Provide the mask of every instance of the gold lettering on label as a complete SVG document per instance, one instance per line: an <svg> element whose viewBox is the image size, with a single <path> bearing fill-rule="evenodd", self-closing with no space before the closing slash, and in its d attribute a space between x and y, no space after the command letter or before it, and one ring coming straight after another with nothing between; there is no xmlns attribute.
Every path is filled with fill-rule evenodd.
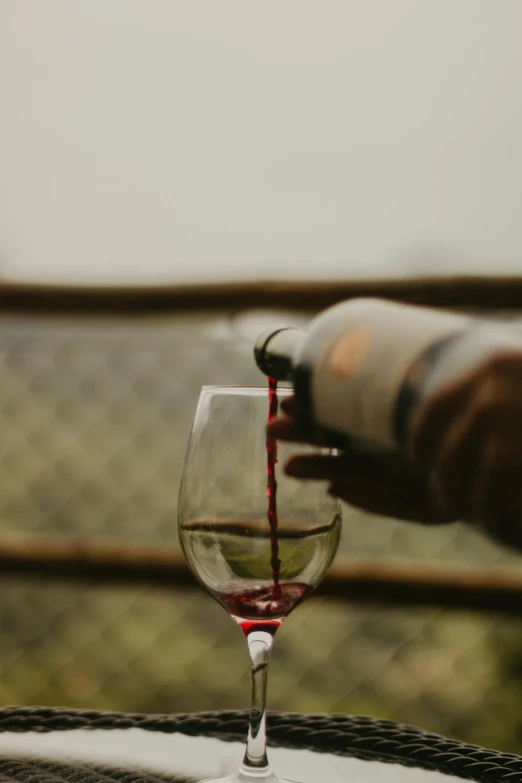
<svg viewBox="0 0 522 783"><path fill-rule="evenodd" d="M338 380L342 380L348 377L361 362L367 354L371 338L371 331L367 328L361 328L351 332L342 338L332 351L330 358L330 369L334 377Z"/></svg>

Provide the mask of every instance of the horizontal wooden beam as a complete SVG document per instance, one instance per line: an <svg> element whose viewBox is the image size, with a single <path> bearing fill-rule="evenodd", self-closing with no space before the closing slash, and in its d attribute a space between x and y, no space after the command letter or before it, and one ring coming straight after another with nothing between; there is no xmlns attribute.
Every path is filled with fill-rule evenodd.
<svg viewBox="0 0 522 783"><path fill-rule="evenodd" d="M276 307L300 310L318 310L345 299L364 296L377 296L416 304L452 308L474 308L488 310L522 310L522 277L458 277L352 281L344 280L323 282L283 281L147 287L94 287L35 285L0 283L0 313L69 315L80 313L85 316L148 316L183 311L240 309L256 307Z"/></svg>
<svg viewBox="0 0 522 783"><path fill-rule="evenodd" d="M387 606L420 607L438 607L464 611L493 612L522 615L522 573L514 569L504 570L487 568L447 566L383 559L357 561L351 559L334 565L317 592L357 603L377 603Z"/></svg>
<svg viewBox="0 0 522 783"><path fill-rule="evenodd" d="M337 560L317 592L321 595L352 603L375 603L388 607L442 607L457 610L522 614L522 573L515 570L483 569L392 561L385 559L362 560L347 558ZM15 578L66 581L97 586L143 586L167 588L200 589L178 550L159 545L153 546L140 543L35 539L30 538L22 540L0 540L0 578L4 580Z"/></svg>

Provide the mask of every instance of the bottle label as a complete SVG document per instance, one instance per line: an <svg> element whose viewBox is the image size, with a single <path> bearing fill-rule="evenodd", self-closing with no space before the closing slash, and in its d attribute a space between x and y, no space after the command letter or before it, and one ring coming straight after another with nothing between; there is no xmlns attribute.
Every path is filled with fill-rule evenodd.
<svg viewBox="0 0 522 783"><path fill-rule="evenodd" d="M472 322L468 317L444 312L370 299L359 299L344 304L345 318L339 308L335 332L327 338L314 365L312 376L312 391L315 418L321 426L358 440L377 445L388 450L397 449L396 405L402 385L410 369L422 354L437 343L467 330ZM328 324L318 319L318 328L326 333Z"/></svg>

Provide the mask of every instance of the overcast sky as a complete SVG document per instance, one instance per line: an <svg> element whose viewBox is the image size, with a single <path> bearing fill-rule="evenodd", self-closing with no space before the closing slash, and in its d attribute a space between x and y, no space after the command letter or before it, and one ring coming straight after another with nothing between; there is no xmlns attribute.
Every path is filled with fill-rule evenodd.
<svg viewBox="0 0 522 783"><path fill-rule="evenodd" d="M11 279L79 282L175 282L189 280L395 276L415 273L522 272L522 2L513 0L189 0L0 0L0 274Z"/></svg>

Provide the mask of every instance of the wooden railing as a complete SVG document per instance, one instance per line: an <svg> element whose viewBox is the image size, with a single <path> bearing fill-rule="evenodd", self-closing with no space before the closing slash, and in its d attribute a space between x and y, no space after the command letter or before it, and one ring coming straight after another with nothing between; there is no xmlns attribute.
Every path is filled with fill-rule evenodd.
<svg viewBox="0 0 522 783"><path fill-rule="evenodd" d="M371 280L365 281L291 282L261 282L202 285L185 285L166 287L88 287L31 285L8 283L0 283L0 312L23 314L80 314L84 316L115 315L150 315L191 310L220 310L233 308L278 307L296 310L318 310L350 297L375 296L416 304L439 307L513 311L522 309L522 278L476 277L457 277L453 278L422 278L387 281Z"/></svg>
<svg viewBox="0 0 522 783"><path fill-rule="evenodd" d="M481 612L497 611L522 615L522 571L456 566L440 566L412 561L348 558L338 558L318 590L318 594L354 603L377 603L389 606L433 606ZM66 581L90 585L147 586L165 589L200 589L178 549L140 543L31 538L0 541L0 577L5 580L19 577L55 581Z"/></svg>

